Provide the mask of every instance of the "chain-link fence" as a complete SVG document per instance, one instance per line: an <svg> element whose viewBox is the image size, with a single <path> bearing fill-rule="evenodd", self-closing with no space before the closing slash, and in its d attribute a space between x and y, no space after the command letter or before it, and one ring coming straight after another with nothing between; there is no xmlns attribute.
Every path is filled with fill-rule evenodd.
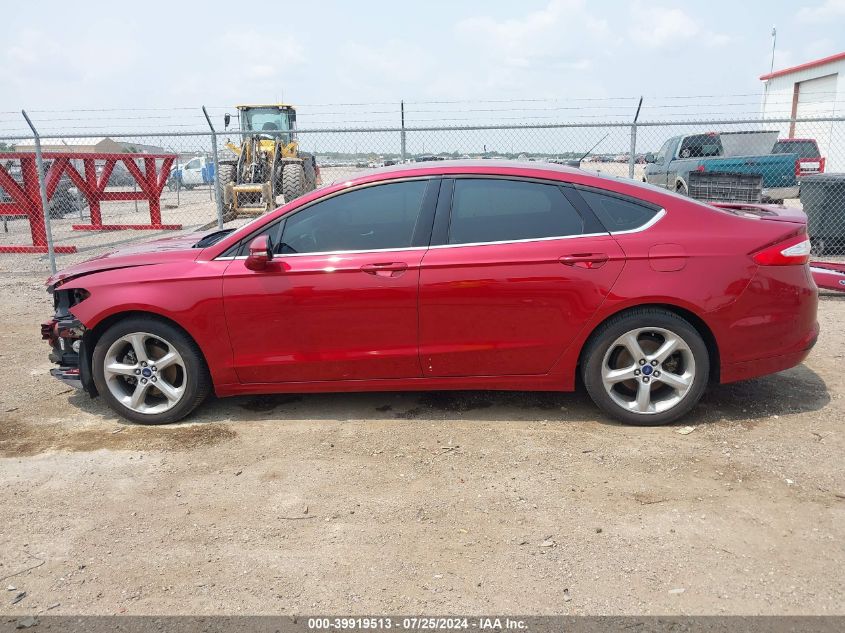
<svg viewBox="0 0 845 633"><path fill-rule="evenodd" d="M781 204L804 208L817 257L845 257L845 117L822 118L562 123L406 127L297 129L260 128L260 137L242 133L237 124L225 130L207 130L134 134L59 134L0 137L0 253L44 253L43 257L28 258L29 266L47 267L51 241L60 265L94 255L129 241L159 236L175 231L238 225L306 191L382 165L458 158L511 159L565 163L580 162L581 169L646 182L699 199L727 202Z"/></svg>

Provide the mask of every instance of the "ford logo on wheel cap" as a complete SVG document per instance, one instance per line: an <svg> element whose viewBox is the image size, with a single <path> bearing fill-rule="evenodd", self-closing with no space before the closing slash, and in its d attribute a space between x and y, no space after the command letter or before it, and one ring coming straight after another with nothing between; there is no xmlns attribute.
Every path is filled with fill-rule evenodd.
<svg viewBox="0 0 845 633"><path fill-rule="evenodd" d="M153 374L152 373L151 369L147 368L144 368L142 371L142 375L145 377L149 377Z"/></svg>

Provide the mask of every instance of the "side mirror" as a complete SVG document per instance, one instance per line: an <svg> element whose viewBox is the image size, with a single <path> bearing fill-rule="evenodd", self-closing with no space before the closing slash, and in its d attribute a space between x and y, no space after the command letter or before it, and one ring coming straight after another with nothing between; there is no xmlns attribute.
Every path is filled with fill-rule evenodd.
<svg viewBox="0 0 845 633"><path fill-rule="evenodd" d="M656 159L655 155L650 152L645 154L645 162L648 163L655 163Z"/></svg>
<svg viewBox="0 0 845 633"><path fill-rule="evenodd" d="M227 129L230 124L231 120L231 117L229 113L225 113L224 116L224 130Z"/></svg>
<svg viewBox="0 0 845 633"><path fill-rule="evenodd" d="M273 257L273 254L269 238L265 234L255 238L249 245L249 253L245 262L246 269L257 271L264 270Z"/></svg>

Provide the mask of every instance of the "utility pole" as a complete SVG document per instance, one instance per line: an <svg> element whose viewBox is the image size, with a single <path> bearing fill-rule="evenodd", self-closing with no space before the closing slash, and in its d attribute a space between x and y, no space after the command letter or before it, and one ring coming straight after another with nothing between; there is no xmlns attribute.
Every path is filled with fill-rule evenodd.
<svg viewBox="0 0 845 633"><path fill-rule="evenodd" d="M773 26L771 30L772 44L770 68L770 75L773 71L776 46L776 34L777 36L776 26ZM767 79L764 86L763 104L762 111L762 118L765 118L766 109L769 86L771 79Z"/></svg>
<svg viewBox="0 0 845 633"><path fill-rule="evenodd" d="M400 161L403 165L406 160L406 142L405 123L404 100L400 102L401 123L400 144Z"/></svg>

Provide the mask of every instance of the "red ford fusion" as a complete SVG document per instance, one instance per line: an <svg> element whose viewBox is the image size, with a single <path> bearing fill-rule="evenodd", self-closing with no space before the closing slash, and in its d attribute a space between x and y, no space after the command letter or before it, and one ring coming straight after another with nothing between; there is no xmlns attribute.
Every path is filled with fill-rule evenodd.
<svg viewBox="0 0 845 633"><path fill-rule="evenodd" d="M810 248L803 214L760 206L713 207L648 185L539 163L444 162L389 167L312 192L236 230L169 237L104 255L59 272L47 281L57 311L41 332L52 345L53 375L104 399L117 413L137 423L162 424L185 418L213 391L218 397L263 393L413 390L573 390L580 381L601 410L627 423L650 426L674 421L695 407L708 385L753 378L790 368L803 360L817 339L817 290L807 265Z"/></svg>

